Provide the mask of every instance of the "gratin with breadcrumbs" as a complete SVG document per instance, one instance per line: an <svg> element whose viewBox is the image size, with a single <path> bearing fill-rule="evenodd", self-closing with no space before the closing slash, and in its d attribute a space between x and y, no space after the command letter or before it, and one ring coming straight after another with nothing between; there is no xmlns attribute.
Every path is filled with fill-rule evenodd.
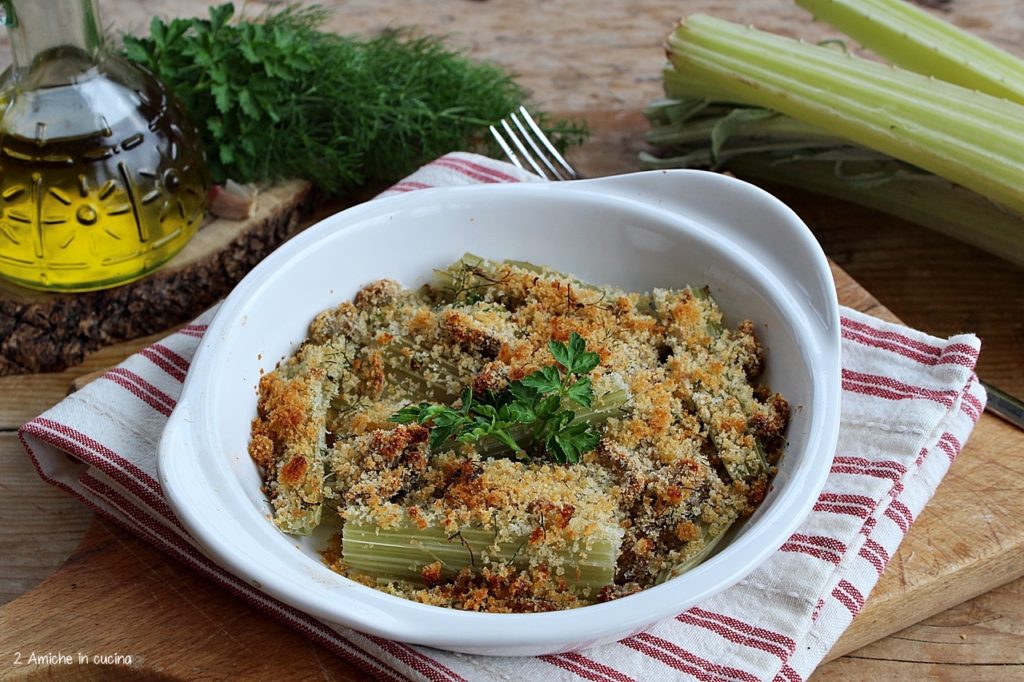
<svg viewBox="0 0 1024 682"><path fill-rule="evenodd" d="M731 526L751 513L764 498L784 446L789 410L786 400L758 383L765 360L750 320L728 329L708 290L691 288L634 293L587 283L546 268L516 261L496 262L467 255L416 291L385 279L368 284L351 300L316 316L300 349L261 379L249 451L263 473L275 524L286 533L306 535L322 524L334 533L322 556L331 568L363 584L422 603L475 611L517 613L567 609L623 597L679 574L707 558Z"/></svg>

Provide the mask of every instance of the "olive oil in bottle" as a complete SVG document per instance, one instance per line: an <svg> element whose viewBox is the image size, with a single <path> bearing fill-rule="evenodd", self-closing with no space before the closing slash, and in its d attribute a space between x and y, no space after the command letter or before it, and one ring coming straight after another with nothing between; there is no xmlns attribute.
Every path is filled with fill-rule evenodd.
<svg viewBox="0 0 1024 682"><path fill-rule="evenodd" d="M24 286L45 290L82 291L105 288L138 279L164 263L188 242L204 216L209 182L198 136L175 100L152 74L104 51L93 0L3 0L14 53L14 64L0 80L0 276Z"/></svg>

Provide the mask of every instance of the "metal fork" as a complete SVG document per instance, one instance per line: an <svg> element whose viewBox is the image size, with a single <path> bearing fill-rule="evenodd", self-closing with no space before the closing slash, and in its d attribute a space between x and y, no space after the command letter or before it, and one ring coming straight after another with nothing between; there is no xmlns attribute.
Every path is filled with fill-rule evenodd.
<svg viewBox="0 0 1024 682"><path fill-rule="evenodd" d="M557 181L579 179L579 175L557 150L540 127L524 107L520 105L519 109L500 121L504 136L494 124L489 127L490 132L511 162L523 170L532 171L544 178Z"/></svg>
<svg viewBox="0 0 1024 682"><path fill-rule="evenodd" d="M580 176L557 150L525 108L521 107L499 123L502 130L492 124L489 130L509 160L521 169L534 172L547 179L556 181L578 179ZM1024 402L987 382L981 381L988 394L986 410L1024 430Z"/></svg>
<svg viewBox="0 0 1024 682"><path fill-rule="evenodd" d="M1024 430L1024 402L987 382L980 381L987 392L988 396L985 410Z"/></svg>

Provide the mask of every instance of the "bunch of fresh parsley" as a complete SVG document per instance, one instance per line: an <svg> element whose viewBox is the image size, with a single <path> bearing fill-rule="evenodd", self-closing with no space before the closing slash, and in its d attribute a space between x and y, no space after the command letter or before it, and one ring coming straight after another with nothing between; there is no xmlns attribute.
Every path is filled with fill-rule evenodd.
<svg viewBox="0 0 1024 682"><path fill-rule="evenodd" d="M576 412L562 407L565 401L589 408L592 404L593 392L589 374L600 362L597 353L587 351L584 339L573 331L567 344L550 340L548 348L556 362L512 383L501 393L490 392L482 399L477 399L469 388L464 391L459 408L426 403L405 407L390 418L392 422L428 424L431 428L430 448L437 451L451 441L475 443L487 438L495 439L519 454L527 456L549 455L557 463L577 463L582 454L594 449L600 441L600 432L584 421L575 422Z"/></svg>
<svg viewBox="0 0 1024 682"><path fill-rule="evenodd" d="M291 5L253 20L232 20L235 8L229 3L210 8L209 19L152 20L149 37L124 36L124 56L151 69L179 99L201 133L214 182L231 179L241 182L294 178L306 178L335 195L358 185L395 181L423 163L451 150L475 148L485 139L482 131L524 102L524 91L503 69L471 60L445 46L439 38L392 31L370 39L342 36L319 30L328 15L322 8ZM583 140L583 127L570 123L554 124L557 140L564 145Z"/></svg>

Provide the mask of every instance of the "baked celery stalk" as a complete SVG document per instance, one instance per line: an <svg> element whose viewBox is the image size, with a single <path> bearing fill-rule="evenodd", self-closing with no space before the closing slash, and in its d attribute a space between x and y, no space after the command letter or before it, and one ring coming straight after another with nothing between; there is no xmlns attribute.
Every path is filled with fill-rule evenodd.
<svg viewBox="0 0 1024 682"><path fill-rule="evenodd" d="M510 565L520 568L528 567L532 556L531 535L534 529L526 529L521 533L504 534L500 540L494 529L466 527L452 535L440 524L430 524L423 528L407 520L384 528L368 520L349 521L343 526L342 541L344 562L350 570L373 578L382 583L397 581L415 585L423 585L423 568L440 561L441 576L449 578L465 568L479 569L484 565ZM596 530L579 547L567 546L564 552L564 579L570 587L593 592L614 581L617 559L623 531L616 523L596 524Z"/></svg>
<svg viewBox="0 0 1024 682"><path fill-rule="evenodd" d="M322 344L306 344L297 354L261 380L261 391L270 398L261 404L253 425L254 437L250 444L250 452L263 468L274 511L274 523L285 532L297 535L309 535L320 523L324 502L323 485L325 470L327 415L342 386L351 384L354 380L345 360L352 351L348 340L340 336ZM274 438L274 424L291 423L297 438Z"/></svg>
<svg viewBox="0 0 1024 682"><path fill-rule="evenodd" d="M679 576L700 564L710 557L735 523L737 518L733 517L717 524L713 527L707 524L701 524L701 544L697 545L698 549L684 560L663 571L657 576L655 583L660 584L672 578Z"/></svg>
<svg viewBox="0 0 1024 682"><path fill-rule="evenodd" d="M601 291L600 287L579 280L559 271L522 260L506 259L499 261L490 260L471 253L467 253L451 265L443 269L435 269L434 274L433 285L440 293L444 301L451 303L473 303L483 298L487 290L500 283L504 272L503 265L542 275L548 275L572 280L578 288L594 291Z"/></svg>
<svg viewBox="0 0 1024 682"><path fill-rule="evenodd" d="M388 372L389 380L404 390L406 395L425 400L446 401L454 399L458 394L460 371L455 364L420 347L407 337L399 337L378 349Z"/></svg>
<svg viewBox="0 0 1024 682"><path fill-rule="evenodd" d="M810 11L816 19L826 22L893 64L909 70L1024 104L1024 61L986 41L902 0L796 0L796 4Z"/></svg>
<svg viewBox="0 0 1024 682"><path fill-rule="evenodd" d="M448 267L435 270L433 285L441 294L445 302L454 303L472 303L482 298L486 290L496 284L500 278L500 263L467 252Z"/></svg>

